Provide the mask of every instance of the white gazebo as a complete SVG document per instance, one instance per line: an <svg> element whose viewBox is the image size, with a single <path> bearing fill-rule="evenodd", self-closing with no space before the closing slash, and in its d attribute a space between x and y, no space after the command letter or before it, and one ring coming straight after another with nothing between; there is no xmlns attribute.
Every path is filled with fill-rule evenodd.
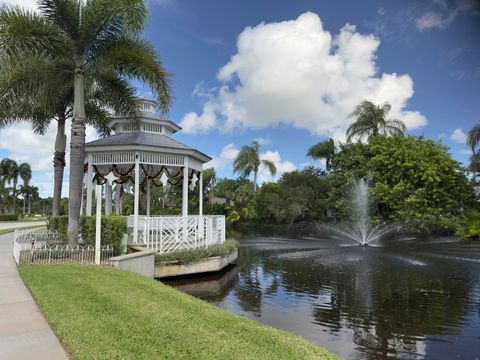
<svg viewBox="0 0 480 360"><path fill-rule="evenodd" d="M183 249L195 248L221 242L225 240L225 216L203 216L203 180L202 165L212 158L197 150L184 145L171 136L182 128L171 121L163 119L155 113L156 102L139 98L140 108L135 119L127 116L115 116L108 126L114 131L112 135L87 143L85 149L86 216L92 215L92 192L94 183L103 185L105 196L105 215L112 215L112 193L115 193L115 209L117 215L121 215L123 193L130 191L133 184L134 200L134 214L128 218L129 227L133 228L133 244L152 248L162 253ZM150 192L152 185L166 187L170 184L176 185L182 182L182 212L177 216L150 216ZM188 194L197 187L199 192L199 215L188 215ZM141 183L145 189L146 203L146 214L139 215L139 206Z"/></svg>

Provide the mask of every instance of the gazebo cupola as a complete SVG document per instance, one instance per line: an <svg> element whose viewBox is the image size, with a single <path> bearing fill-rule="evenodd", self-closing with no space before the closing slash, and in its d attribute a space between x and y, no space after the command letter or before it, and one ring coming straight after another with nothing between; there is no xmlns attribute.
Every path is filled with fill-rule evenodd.
<svg viewBox="0 0 480 360"><path fill-rule="evenodd" d="M114 134L87 143L85 148L86 154L85 158L86 208L86 215L92 215L92 195L93 183L102 184L105 188L105 214L110 215L112 211L112 193L115 192L115 207L117 215L121 215L122 192L130 191L133 186L134 198L133 230L133 242L138 243L139 221L143 221L150 216L150 192L151 186L166 186L183 182L182 193L182 217L188 218L188 191L199 187L199 216L202 216L202 192L203 184L202 165L211 160L209 156L174 139L173 135L181 129L178 125L171 121L164 119L154 112L158 105L153 101L145 99L139 99L139 108L135 117L127 116L114 116L109 125ZM145 216L139 216L139 200L141 187L145 188L147 203Z"/></svg>

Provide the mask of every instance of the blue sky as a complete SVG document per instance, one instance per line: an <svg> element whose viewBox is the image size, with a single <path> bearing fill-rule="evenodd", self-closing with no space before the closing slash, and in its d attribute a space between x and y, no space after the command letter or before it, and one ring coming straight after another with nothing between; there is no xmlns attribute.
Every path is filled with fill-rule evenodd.
<svg viewBox="0 0 480 360"><path fill-rule="evenodd" d="M150 15L145 34L158 51L166 68L171 72L175 99L168 117L186 129L176 135L177 139L212 156L219 176L232 176L231 162L240 147L256 139L261 139L263 156L276 162L281 173L313 163L304 156L309 146L330 136L340 141L350 121L346 116L360 100L369 99L379 102L388 101L393 105L392 116L404 120L413 134L441 140L450 147L453 157L465 163L468 158L468 149L464 143L464 135L480 118L480 41L480 8L477 1L329 1L245 0L239 1L204 0L148 0ZM52 134L40 139L28 133L28 127L3 130L0 136L0 157L9 156L32 163L43 196L51 192L51 160ZM32 0L10 1L31 7ZM264 171L261 180L272 180ZM148 95L147 89L140 89L141 94Z"/></svg>

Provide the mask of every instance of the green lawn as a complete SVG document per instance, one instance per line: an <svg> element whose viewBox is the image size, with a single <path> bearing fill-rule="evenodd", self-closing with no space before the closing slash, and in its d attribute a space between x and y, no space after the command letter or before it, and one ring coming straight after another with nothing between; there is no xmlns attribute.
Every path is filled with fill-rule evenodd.
<svg viewBox="0 0 480 360"><path fill-rule="evenodd" d="M21 276L59 337L74 359L338 359L334 355L292 334L232 314L156 281L134 274L110 268L70 264L66 265L26 265L20 267Z"/></svg>
<svg viewBox="0 0 480 360"><path fill-rule="evenodd" d="M30 226L27 226L15 228L3 229L0 230L0 235L2 235L13 232L17 229L20 230L32 229L36 229L45 228L45 225L34 225Z"/></svg>

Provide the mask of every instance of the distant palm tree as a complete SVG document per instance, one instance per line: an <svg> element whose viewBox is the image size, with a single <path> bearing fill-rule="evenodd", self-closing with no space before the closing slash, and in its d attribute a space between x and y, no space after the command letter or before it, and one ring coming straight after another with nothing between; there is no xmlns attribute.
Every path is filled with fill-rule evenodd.
<svg viewBox="0 0 480 360"><path fill-rule="evenodd" d="M478 176L479 176L480 170L480 153L477 151L478 152L474 152L470 157L469 171L472 173L473 179L475 183Z"/></svg>
<svg viewBox="0 0 480 360"><path fill-rule="evenodd" d="M3 5L0 9L0 43L2 54L2 61L11 65L17 63L26 71L33 69L42 69L45 77L63 75L66 82L73 84L74 94L70 150L70 161L68 241L72 244L78 242L78 230L85 149L86 110L85 103L89 95L86 91L87 84L100 84L108 82L115 84L120 88L126 88L129 80L137 80L149 84L152 91L158 95L157 100L162 111L167 111L171 103L169 76L158 59L157 53L150 43L141 39L140 35L146 22L147 10L144 0L92 0L88 1L68 0L39 0L39 12L27 11L17 7ZM25 93L29 90L34 93L41 85L39 77L34 77L24 83Z"/></svg>
<svg viewBox="0 0 480 360"><path fill-rule="evenodd" d="M260 145L258 141L253 141L251 145L245 145L242 147L233 164L234 173L238 173L245 178L249 177L252 172L254 177L253 184L254 188L254 192L256 192L257 186L257 176L259 168L262 165L266 167L272 176L275 175L277 170L274 163L272 161L264 159L260 159L259 149Z"/></svg>
<svg viewBox="0 0 480 360"><path fill-rule="evenodd" d="M326 163L326 170L331 170L333 166L334 156L335 158L336 152L335 144L334 139L330 138L326 140L318 143L309 148L307 155L309 157L316 160L321 159L325 159Z"/></svg>
<svg viewBox="0 0 480 360"><path fill-rule="evenodd" d="M369 101L364 101L358 105L350 115L350 117L354 118L355 122L351 124L347 130L347 141L349 142L356 137L362 139L363 137L376 136L383 134L402 135L406 130L406 125L400 120L386 118L391 109L391 105L385 102L382 106L378 106Z"/></svg>
<svg viewBox="0 0 480 360"><path fill-rule="evenodd" d="M30 215L31 213L31 202L39 197L39 191L38 187L28 185L26 188L26 194L28 205L28 210L27 214Z"/></svg>
<svg viewBox="0 0 480 360"><path fill-rule="evenodd" d="M14 214L16 209L17 191L17 186L19 178L23 181L24 186L28 185L32 175L31 166L27 163L22 163L19 165L13 160L7 158L2 160L0 164L2 175L2 183L12 183L12 199L13 197L12 210Z"/></svg>
<svg viewBox="0 0 480 360"><path fill-rule="evenodd" d="M480 123L477 123L476 125L472 127L468 134L467 139L467 143L471 148L472 149L472 153L475 153L477 147L480 143Z"/></svg>

